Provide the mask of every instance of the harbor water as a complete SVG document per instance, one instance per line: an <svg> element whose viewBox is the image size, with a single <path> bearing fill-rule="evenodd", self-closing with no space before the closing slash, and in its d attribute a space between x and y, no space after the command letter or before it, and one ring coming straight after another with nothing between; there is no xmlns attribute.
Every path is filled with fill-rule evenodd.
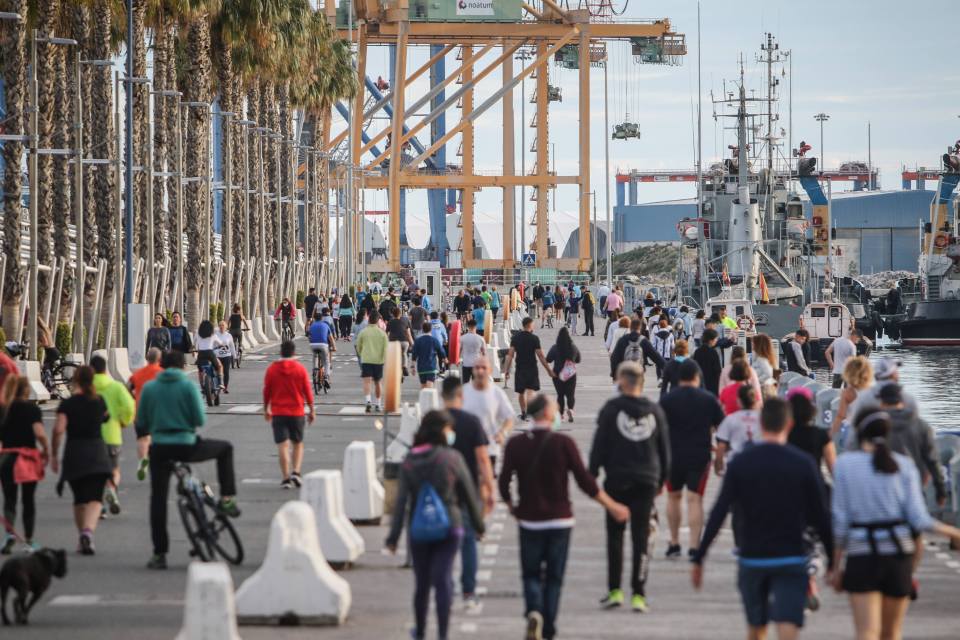
<svg viewBox="0 0 960 640"><path fill-rule="evenodd" d="M872 361L878 358L894 358L902 362L900 369L900 383L918 400L922 416L936 429L951 429L960 427L960 394L957 393L958 387L957 377L960 373L960 348L936 347L906 348L886 347L870 356Z"/></svg>

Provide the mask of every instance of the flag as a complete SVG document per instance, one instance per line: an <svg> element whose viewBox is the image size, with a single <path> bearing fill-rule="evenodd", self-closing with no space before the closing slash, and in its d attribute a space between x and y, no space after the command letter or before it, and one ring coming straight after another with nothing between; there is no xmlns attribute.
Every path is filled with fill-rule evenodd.
<svg viewBox="0 0 960 640"><path fill-rule="evenodd" d="M760 302L763 304L769 304L769 293L766 281L762 271L759 276L760 298Z"/></svg>
<svg viewBox="0 0 960 640"><path fill-rule="evenodd" d="M729 287L731 283L727 268L727 264L724 262L721 278L722 284Z"/></svg>

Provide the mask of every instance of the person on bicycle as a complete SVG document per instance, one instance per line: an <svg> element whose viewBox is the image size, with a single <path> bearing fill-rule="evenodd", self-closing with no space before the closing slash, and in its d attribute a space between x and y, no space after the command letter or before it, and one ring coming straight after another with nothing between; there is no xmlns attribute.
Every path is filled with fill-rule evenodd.
<svg viewBox="0 0 960 640"><path fill-rule="evenodd" d="M215 335L213 325L209 320L205 320L200 323L197 331L196 348L196 359L195 363L198 370L198 378L202 388L203 382L203 372L207 363L213 367L221 381L220 388L223 389L223 372L221 364L216 356L215 351L218 347L223 346L221 340Z"/></svg>
<svg viewBox="0 0 960 640"><path fill-rule="evenodd" d="M232 335L228 330L227 321L221 320L215 333L214 337L220 341L220 345L214 348L214 353L219 363L223 378L222 383L224 393L229 393L230 373L233 362L237 355L237 350L236 343Z"/></svg>
<svg viewBox="0 0 960 640"><path fill-rule="evenodd" d="M236 487L233 459L233 446L229 441L200 438L195 432L207 422L200 390L188 378L184 371L185 357L179 350L165 353L162 361L163 371L149 384L144 387L137 410L136 421L136 433L151 437L149 456L151 484L150 519L153 553L147 565L148 569L167 569L166 554L170 548L167 527L167 510L170 478L174 462L192 463L215 459L221 496L218 509L225 515L235 518L241 514L236 502Z"/></svg>
<svg viewBox="0 0 960 640"><path fill-rule="evenodd" d="M293 320L296 314L296 310L293 304L288 297L284 297L281 303L275 312L274 317L275 320L279 319L281 322L281 336L288 340L288 338L283 336L284 328L289 332L289 340L292 339L295 333Z"/></svg>
<svg viewBox="0 0 960 640"><path fill-rule="evenodd" d="M543 328L545 323L550 315L551 321L551 327L552 325L552 312L555 302L555 298L553 292L549 288L545 288L540 297L540 301L542 309L541 328Z"/></svg>
<svg viewBox="0 0 960 640"><path fill-rule="evenodd" d="M161 353L168 352L171 348L171 334L167 326L166 318L160 313L155 313L153 320L153 325L147 332L145 347L145 352L149 351L153 347L159 349Z"/></svg>
<svg viewBox="0 0 960 640"><path fill-rule="evenodd" d="M37 317L38 333L37 337L39 346L43 349L44 353L42 367L48 370L52 370L60 359L61 355L57 347L51 331L42 318Z"/></svg>
<svg viewBox="0 0 960 640"><path fill-rule="evenodd" d="M332 329L332 324L327 322L324 318L329 318L329 310L325 308L321 311L314 314L314 318L308 329L308 334L316 368L324 389L329 389L330 385L327 373L331 359L331 352L337 351Z"/></svg>
<svg viewBox="0 0 960 640"><path fill-rule="evenodd" d="M338 307L338 319L340 338L346 341L350 341L352 335L351 330L355 313L354 305L349 295L345 293L341 298Z"/></svg>
<svg viewBox="0 0 960 640"><path fill-rule="evenodd" d="M242 337L243 331L249 331L250 327L244 315L240 303L233 306L232 312L228 319L229 332L233 339L238 351L242 350Z"/></svg>

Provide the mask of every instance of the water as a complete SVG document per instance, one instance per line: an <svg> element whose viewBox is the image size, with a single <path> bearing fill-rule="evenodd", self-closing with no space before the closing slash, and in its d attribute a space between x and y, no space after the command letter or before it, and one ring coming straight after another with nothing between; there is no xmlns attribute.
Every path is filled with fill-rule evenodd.
<svg viewBox="0 0 960 640"><path fill-rule="evenodd" d="M870 359L885 358L894 358L902 362L899 379L901 384L917 399L923 417L936 429L960 428L960 397L957 377L960 373L960 348L934 347L905 349L901 348L884 349L874 354Z"/></svg>

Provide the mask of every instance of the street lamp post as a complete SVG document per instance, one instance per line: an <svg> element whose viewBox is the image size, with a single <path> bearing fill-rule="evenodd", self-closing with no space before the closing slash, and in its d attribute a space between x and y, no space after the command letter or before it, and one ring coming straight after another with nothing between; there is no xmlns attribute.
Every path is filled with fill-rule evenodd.
<svg viewBox="0 0 960 640"><path fill-rule="evenodd" d="M820 173L822 174L824 170L826 160L824 150L824 124L830 117L829 115L821 112L814 116L814 119L820 123L820 152L821 160Z"/></svg>

